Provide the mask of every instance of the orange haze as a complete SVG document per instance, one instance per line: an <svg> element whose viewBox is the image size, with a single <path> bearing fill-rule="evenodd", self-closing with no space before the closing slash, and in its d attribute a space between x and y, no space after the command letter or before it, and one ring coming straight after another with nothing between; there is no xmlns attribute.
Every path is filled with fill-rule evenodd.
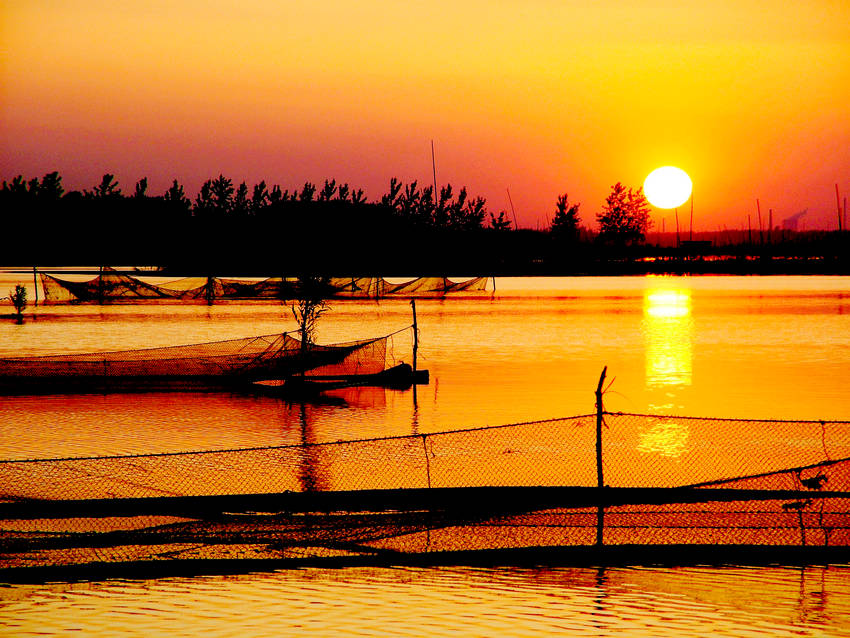
<svg viewBox="0 0 850 638"><path fill-rule="evenodd" d="M140 177L148 176L152 195L162 193L174 177L194 193L205 179L223 173L237 181L278 183L285 188L330 177L364 188L370 200L379 198L391 177L431 183L430 139L435 140L438 178L486 197L491 210L507 209L509 187L522 226L544 225L559 193L568 192L589 224L614 181L639 187L650 170L667 164L681 167L693 177L696 229L739 228L760 198L763 211L773 207L776 222L807 207L806 227L836 227L834 183L850 195L850 3L840 0L766 3L760 0L618 0L396 1L162 0L107 2L99 0L36 0L0 3L0 179L61 171L67 189L91 188L105 171L115 173L126 193Z"/></svg>

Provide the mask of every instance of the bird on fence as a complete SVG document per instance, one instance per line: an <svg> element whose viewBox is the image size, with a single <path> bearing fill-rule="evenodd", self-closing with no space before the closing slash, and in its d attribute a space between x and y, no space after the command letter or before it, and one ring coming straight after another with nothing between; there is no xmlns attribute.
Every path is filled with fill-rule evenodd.
<svg viewBox="0 0 850 638"><path fill-rule="evenodd" d="M808 499L804 501L791 502L783 504L782 508L787 511L796 510L801 510L812 503L812 499Z"/></svg>
<svg viewBox="0 0 850 638"><path fill-rule="evenodd" d="M825 482L828 482L828 478L825 474L820 473L816 475L805 479L800 478L800 481L802 485L809 489L820 490Z"/></svg>

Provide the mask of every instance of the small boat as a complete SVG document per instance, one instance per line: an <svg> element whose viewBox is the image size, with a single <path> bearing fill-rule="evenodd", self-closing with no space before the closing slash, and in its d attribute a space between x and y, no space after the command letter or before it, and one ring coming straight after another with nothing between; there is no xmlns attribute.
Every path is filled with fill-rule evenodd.
<svg viewBox="0 0 850 638"><path fill-rule="evenodd" d="M251 384L252 390L263 394L281 396L304 395L316 394L327 391L353 387L370 386L397 389L406 389L414 385L427 385L429 381L429 370L414 370L408 363L402 363L378 373L354 375L295 375L280 379L273 379L257 381Z"/></svg>

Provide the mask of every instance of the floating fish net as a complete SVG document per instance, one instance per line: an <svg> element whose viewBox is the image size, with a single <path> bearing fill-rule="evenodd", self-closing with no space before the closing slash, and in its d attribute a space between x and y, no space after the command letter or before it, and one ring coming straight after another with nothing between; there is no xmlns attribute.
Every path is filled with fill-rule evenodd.
<svg viewBox="0 0 850 638"><path fill-rule="evenodd" d="M274 277L257 281L211 277L194 277L181 279L158 285L146 282L136 277L105 268L102 273L87 281L73 281L40 272L45 304L75 303L125 303L181 301L204 301L210 303L220 300L234 300L269 299L292 300L298 297L298 279ZM489 277L480 277L456 282L443 277L422 277L399 283L393 283L381 277L331 278L324 282L323 293L329 298L436 297L461 294L480 294L486 290Z"/></svg>
<svg viewBox="0 0 850 638"><path fill-rule="evenodd" d="M606 413L602 444L603 487L598 487L594 415L411 436L245 449L103 457L0 461L0 566L8 569L65 565L220 560L352 559L403 560L413 557L441 560L454 555L497 555L502 551L624 550L631 559L647 559L640 549L689 548L696 560L711 561L721 547L804 551L839 550L850 548L850 422L734 420Z"/></svg>
<svg viewBox="0 0 850 638"><path fill-rule="evenodd" d="M197 344L132 350L75 354L0 358L0 392L88 390L95 391L130 389L177 389L233 387L259 380L282 378L302 372L309 375L358 375L379 373L385 369L387 345L390 336L333 345L312 344L306 349L302 349L300 340L287 333L278 334Z"/></svg>

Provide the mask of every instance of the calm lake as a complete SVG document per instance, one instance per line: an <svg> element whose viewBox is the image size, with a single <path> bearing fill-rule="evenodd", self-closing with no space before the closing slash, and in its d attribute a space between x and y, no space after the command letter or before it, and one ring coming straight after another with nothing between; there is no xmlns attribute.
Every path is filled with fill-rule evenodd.
<svg viewBox="0 0 850 638"><path fill-rule="evenodd" d="M497 278L495 292L481 297L416 300L420 332L419 367L430 369L431 383L412 392L368 388L337 391L323 403L290 404L274 398L224 393L164 393L1 398L0 458L29 458L212 449L300 443L307 431L312 442L409 434L584 414L594 411L594 391L603 366L614 381L605 401L607 410L731 418L847 420L850 416L850 277L591 277L587 278ZM145 580L124 579L93 583L2 587L0 595L0 631L20 636L71 631L93 633L258 635L512 635L564 633L579 635L850 635L850 566L728 568L506 569L489 568L307 569L235 576ZM276 333L296 328L290 309L277 303L231 302L211 305L30 306L23 326L5 318L0 325L0 356L154 347ZM408 300L339 300L320 321L319 342L330 343L389 334L412 323ZM392 337L388 360L411 362L412 332ZM0 297L17 283L27 283L33 300L32 274L0 271Z"/></svg>

